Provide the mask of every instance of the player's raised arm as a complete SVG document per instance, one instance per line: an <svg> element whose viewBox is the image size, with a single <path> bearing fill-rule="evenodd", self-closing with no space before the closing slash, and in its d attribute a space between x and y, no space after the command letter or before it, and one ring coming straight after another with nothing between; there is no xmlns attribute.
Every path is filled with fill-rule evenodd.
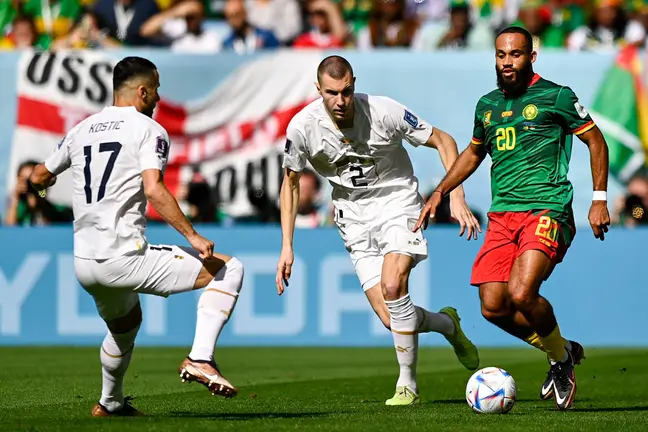
<svg viewBox="0 0 648 432"><path fill-rule="evenodd" d="M297 216L300 193L299 184L301 173L306 164L306 158L304 150L305 145L303 135L290 124L287 131L287 138L284 150L284 160L283 165L285 172L280 194L281 225L282 231L282 248L277 268L276 283L278 295L281 295L288 284L294 259L293 245L295 221Z"/></svg>
<svg viewBox="0 0 648 432"><path fill-rule="evenodd" d="M450 192L450 204L451 216L458 220L460 224L460 235L461 237L466 229L468 241L472 238L477 239L477 232L481 232L481 228L477 220L472 213L465 200L465 193L460 183ZM433 128L433 132L425 143L426 146L436 149L439 153L443 165L448 173L458 158L458 150L456 141L451 135L437 128Z"/></svg>
<svg viewBox="0 0 648 432"><path fill-rule="evenodd" d="M486 153L482 145L478 145L473 142L461 153L444 178L433 192L425 206L414 228L415 231L422 227L427 225L428 218L434 217L437 208L440 204L443 197L451 192L465 181L479 166L485 157Z"/></svg>
<svg viewBox="0 0 648 432"><path fill-rule="evenodd" d="M157 135L158 131L150 128L145 134L139 153L139 162L144 190L147 200L166 222L186 238L194 249L199 250L201 258L207 259L212 257L214 244L209 240L199 235L181 210L175 198L166 187L163 180L163 172L166 167L169 150L169 139L164 135Z"/></svg>

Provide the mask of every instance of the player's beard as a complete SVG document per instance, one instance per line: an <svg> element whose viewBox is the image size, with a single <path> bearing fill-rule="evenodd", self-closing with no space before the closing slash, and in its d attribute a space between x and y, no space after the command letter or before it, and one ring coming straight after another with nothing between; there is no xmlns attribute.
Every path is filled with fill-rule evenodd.
<svg viewBox="0 0 648 432"><path fill-rule="evenodd" d="M149 106L142 110L142 114L143 114L150 117L151 118L153 117L154 109L155 109L155 105L151 105L153 106Z"/></svg>
<svg viewBox="0 0 648 432"><path fill-rule="evenodd" d="M534 74L531 62L527 62L522 68L516 70L516 82L507 82L502 73L496 66L497 86L508 95L515 97L523 94L526 90Z"/></svg>

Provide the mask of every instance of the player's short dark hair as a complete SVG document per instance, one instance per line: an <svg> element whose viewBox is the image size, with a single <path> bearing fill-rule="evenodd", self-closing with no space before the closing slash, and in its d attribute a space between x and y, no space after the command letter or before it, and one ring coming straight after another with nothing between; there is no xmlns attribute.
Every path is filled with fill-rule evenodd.
<svg viewBox="0 0 648 432"><path fill-rule="evenodd" d="M516 26L509 26L499 32L496 39L500 36L504 34L519 34L523 35L527 43L529 53L533 52L533 37L529 31L522 27Z"/></svg>
<svg viewBox="0 0 648 432"><path fill-rule="evenodd" d="M336 55L331 55L322 60L317 69L317 76L318 82L321 81L321 77L325 74L334 79L343 79L349 72L353 77L353 70L351 64L343 57Z"/></svg>
<svg viewBox="0 0 648 432"><path fill-rule="evenodd" d="M123 59L117 63L113 70L113 92L120 90L124 84L133 78L138 77L148 76L152 75L157 68L150 60L141 57L131 56Z"/></svg>

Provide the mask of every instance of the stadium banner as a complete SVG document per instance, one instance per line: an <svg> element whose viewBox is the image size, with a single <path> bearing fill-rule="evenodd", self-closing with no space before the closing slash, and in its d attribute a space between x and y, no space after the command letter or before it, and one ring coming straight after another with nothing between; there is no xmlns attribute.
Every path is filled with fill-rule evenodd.
<svg viewBox="0 0 648 432"><path fill-rule="evenodd" d="M281 297L277 295L274 281L281 237L279 228L242 228L222 229L199 227L200 233L214 240L216 250L237 256L245 265L244 285L235 310L221 338L221 345L230 346L390 346L393 339L370 308L356 277L350 259L334 229L297 230L295 242L295 262L289 287ZM107 329L96 312L92 299L76 282L74 267L72 228L1 228L0 243L4 246L0 256L0 345L99 345ZM553 304L563 334L588 346L648 346L648 317L647 272L639 271L644 264L648 230L613 229L602 243L587 230L581 230L562 264L557 267L541 293ZM487 322L481 315L477 290L469 285L471 266L482 240L470 242L458 237L456 229L430 228L427 232L431 256L415 268L410 283L413 301L434 311L449 305L456 307L462 319L463 328L478 346L525 346ZM144 319L138 338L138 345L189 346L193 339L198 291L165 298L141 295ZM153 243L186 245L185 241L172 229L157 227L148 230L148 238ZM444 338L436 333L419 337L422 345L446 345Z"/></svg>
<svg viewBox="0 0 648 432"><path fill-rule="evenodd" d="M311 72L317 68L319 55L299 55L288 51L248 62L214 88L205 88L205 97L179 105L162 98L153 117L168 131L172 144L165 180L173 194L181 182L188 182L196 166L208 179L215 179L216 194L222 203L222 210L234 217L249 215L253 210L247 198L249 189L262 188L274 197L278 196L281 170L279 154L285 140L285 131L292 116L317 96ZM49 52L28 53L21 57L18 70L17 126L14 135L10 172L14 172L21 161L32 159L39 161L50 154L68 130L85 118L112 103L112 69L119 58L108 52L86 51L65 54ZM61 204L71 205L71 173L64 173L50 193L50 199Z"/></svg>
<svg viewBox="0 0 648 432"><path fill-rule="evenodd" d="M250 189L263 188L272 201L279 194L281 153L285 128L291 116L305 104L317 96L315 85L317 63L328 53L317 51L270 51L242 56L231 53L215 55L180 55L161 50L111 50L107 51L62 51L54 53L25 52L0 54L0 96L4 102L0 109L0 185L0 199L4 203L14 185L17 164L29 158L43 161L68 129L86 116L112 103L111 72L115 62L128 55L141 55L155 62L160 71L162 100L154 116L169 130L172 139L171 162L166 178L172 189L189 178L193 167L197 167L205 176L222 204L222 209L234 216L247 216L254 210L248 199ZM494 59L491 52L433 53L415 53L399 50L380 50L373 52L342 51L354 67L357 91L388 96L406 105L430 123L452 134L462 149L471 138L475 105L480 96L492 90L495 82ZM615 59L615 54L547 52L540 53L535 68L544 78L572 87L585 107L589 108ZM576 139L570 170L570 178L575 187L574 206L577 225L586 227L592 187L587 148ZM423 193L431 191L445 172L436 151L426 148L412 148L407 145ZM489 159L465 184L468 203L484 215L490 204ZM56 203L69 203L69 177L64 174L48 196ZM623 190L623 185L611 178L608 195L611 203Z"/></svg>

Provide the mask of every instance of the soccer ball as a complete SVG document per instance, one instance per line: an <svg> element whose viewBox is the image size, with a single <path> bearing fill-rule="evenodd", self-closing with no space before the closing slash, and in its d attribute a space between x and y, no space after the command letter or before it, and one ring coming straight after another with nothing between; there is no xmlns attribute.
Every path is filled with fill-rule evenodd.
<svg viewBox="0 0 648 432"><path fill-rule="evenodd" d="M506 413L512 409L515 403L517 392L515 380L508 372L500 368L494 367L486 367L474 373L470 378L467 384L466 391L466 399L469 405L475 412L484 414L501 413Z"/></svg>

